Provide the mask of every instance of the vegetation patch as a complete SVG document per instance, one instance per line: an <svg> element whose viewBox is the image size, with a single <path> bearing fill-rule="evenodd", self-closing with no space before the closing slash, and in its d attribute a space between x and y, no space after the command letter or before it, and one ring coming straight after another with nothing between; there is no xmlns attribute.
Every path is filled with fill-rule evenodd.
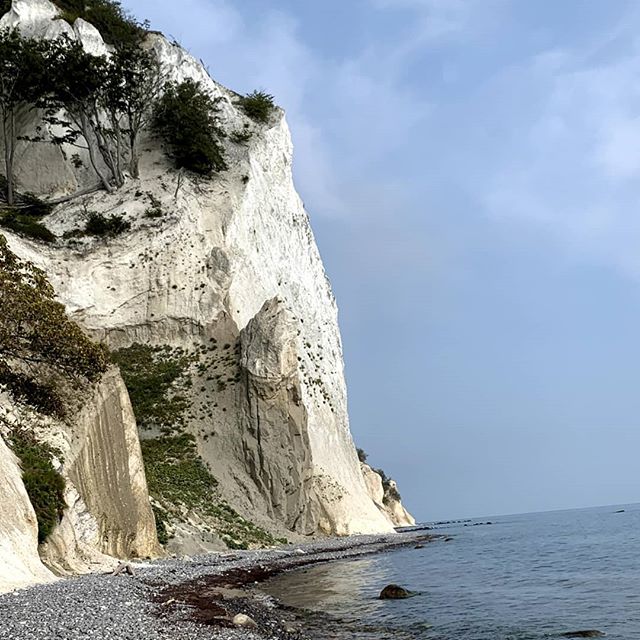
<svg viewBox="0 0 640 640"><path fill-rule="evenodd" d="M130 230L131 226L130 222L124 219L123 215L113 214L108 217L96 212L90 212L85 228L85 233L89 235L101 237L108 236L116 236Z"/></svg>
<svg viewBox="0 0 640 640"><path fill-rule="evenodd" d="M179 84L171 83L167 84L164 93L155 106L153 117L153 127L156 132L166 143L177 168L183 168L200 175L207 176L227 169L224 153L220 140L224 135L219 125L218 115L219 113L218 100L211 97L198 82L188 80Z"/></svg>
<svg viewBox="0 0 640 640"><path fill-rule="evenodd" d="M401 501L401 496L396 487L390 483L394 480L386 474L384 470L380 469L373 469L374 472L381 476L384 493L383 501L386 506L392 501Z"/></svg>
<svg viewBox="0 0 640 640"><path fill-rule="evenodd" d="M161 527L166 531L166 522L174 518L180 519L184 509L195 512L210 524L211 530L218 534L229 548L246 549L252 546L270 546L282 540L277 540L264 530L243 518L225 502L221 499L217 490L218 483L197 453L195 439L192 435L182 434L152 439L143 439L141 443L146 473L150 493L166 510L166 514L161 512Z"/></svg>
<svg viewBox="0 0 640 640"><path fill-rule="evenodd" d="M259 123L263 124L267 123L275 107L274 97L266 92L260 91L254 91L239 99L238 104L244 113L250 118Z"/></svg>
<svg viewBox="0 0 640 640"><path fill-rule="evenodd" d="M74 380L80 379L97 380L108 367L108 359L106 349L90 340L76 324L68 318L64 306L55 300L54 290L43 271L31 263L20 259L9 248L5 237L0 234L0 309L10 310L10 313L0 313L0 368L6 371L13 368L9 364L16 361L24 365L46 365Z"/></svg>
<svg viewBox="0 0 640 640"><path fill-rule="evenodd" d="M184 413L189 404L185 396L180 393L189 383L186 373L191 361L191 357L181 350L168 347L155 347L136 343L130 347L114 352L112 356L119 367L128 390L138 425L142 429L158 428L163 433L170 434L181 429L184 425Z"/></svg>
<svg viewBox="0 0 640 640"><path fill-rule="evenodd" d="M245 124L242 130L235 130L229 135L229 139L236 144L244 144L248 142L252 138L253 134L249 127L249 125Z"/></svg>
<svg viewBox="0 0 640 640"><path fill-rule="evenodd" d="M16 192L12 195L12 204L7 203L8 182L5 176L0 175L0 199L4 201L4 205L0 209L0 225L20 235L44 242L52 242L57 238L38 220L52 212L53 206L34 195L30 193L21 194Z"/></svg>
<svg viewBox="0 0 640 640"><path fill-rule="evenodd" d="M169 534L167 527L167 515L165 510L153 504L152 506L155 522L157 537L158 540L161 545L166 545L169 541L171 536Z"/></svg>
<svg viewBox="0 0 640 640"><path fill-rule="evenodd" d="M155 219L164 217L165 213L163 209L160 201L151 192L147 192L147 196L151 205L145 210L144 215L145 217Z"/></svg>
<svg viewBox="0 0 640 640"><path fill-rule="evenodd" d="M7 387L15 399L29 405L41 413L62 418L66 417L66 408L63 400L52 382L41 382L28 375L11 370L5 365L0 364L0 383Z"/></svg>
<svg viewBox="0 0 640 640"><path fill-rule="evenodd" d="M401 496L394 483L392 485L393 479L389 476L388 476L384 470L380 468L373 468L371 469L381 477L384 494L383 501L386 506L392 501L401 501ZM367 464L368 454L363 449L359 448L356 449L359 461L364 464Z"/></svg>
<svg viewBox="0 0 640 640"><path fill-rule="evenodd" d="M5 228L19 235L41 242L50 243L56 241L56 236L46 227L32 217L19 212L13 209L6 209L0 212L0 225Z"/></svg>
<svg viewBox="0 0 640 640"><path fill-rule="evenodd" d="M209 472L197 453L194 436L186 434L175 436L167 436L155 439L143 439L141 443L148 484L151 494L172 504L182 504L190 508L198 507L208 500L217 486L217 482Z"/></svg>
<svg viewBox="0 0 640 640"><path fill-rule="evenodd" d="M38 442L31 433L23 429L13 429L10 435L10 440L13 450L20 460L22 469L22 478L30 500L36 515L38 526L38 543L43 543L61 520L66 504L64 500L65 480L53 467L52 458L60 453L48 445Z"/></svg>

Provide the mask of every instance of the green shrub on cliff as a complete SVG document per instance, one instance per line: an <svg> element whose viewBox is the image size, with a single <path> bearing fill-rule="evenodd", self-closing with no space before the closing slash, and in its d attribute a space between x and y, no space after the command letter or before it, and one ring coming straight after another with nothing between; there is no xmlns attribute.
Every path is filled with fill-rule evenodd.
<svg viewBox="0 0 640 640"><path fill-rule="evenodd" d="M60 417L65 416L65 406L52 378L52 371L76 381L96 381L108 366L107 351L101 346L91 341L74 322L69 319L63 306L54 299L54 291L44 272L29 262L21 259L10 250L5 237L0 234L0 384L8 387L14 397L41 412ZM63 479L53 466L52 459L57 452L39 441L29 432L23 429L13 429L9 435L13 449L20 459L24 483L37 517L39 542L43 542L59 521L65 508ZM38 375L47 377L44 381L37 379Z"/></svg>
<svg viewBox="0 0 640 640"><path fill-rule="evenodd" d="M48 243L54 242L56 238L54 234L42 224L32 217L11 209L0 212L0 226L10 230L19 235L24 236L37 241Z"/></svg>
<svg viewBox="0 0 640 640"><path fill-rule="evenodd" d="M14 398L34 408L42 414L64 418L67 413L67 408L55 384L51 380L40 381L34 379L30 376L23 373L11 370L7 367L0 364L0 384L4 385L9 388Z"/></svg>
<svg viewBox="0 0 640 640"><path fill-rule="evenodd" d="M156 439L143 439L141 443L148 484L151 494L160 496L172 504L183 504L188 507L197 507L203 499L210 498L218 483L208 470L197 453L194 437L188 434L183 434L178 436L164 437Z"/></svg>
<svg viewBox="0 0 640 640"><path fill-rule="evenodd" d="M28 495L36 515L38 526L38 543L43 543L61 520L66 504L64 498L65 481L52 465L52 458L57 452L47 445L37 441L31 433L23 429L13 429L10 434L10 441L14 452L20 460L22 471L22 478Z"/></svg>
<svg viewBox="0 0 640 640"><path fill-rule="evenodd" d="M256 121L263 124L268 122L272 112L275 108L274 96L262 91L253 91L253 92L239 99L238 104L247 116Z"/></svg>
<svg viewBox="0 0 640 640"><path fill-rule="evenodd" d="M219 141L223 134L218 122L219 109L217 102L204 90L198 82L188 80L179 84L169 83L166 87L163 95L156 104L153 119L153 126L156 132L166 143L177 167L186 169L200 175L207 176L226 170L227 166L224 157L224 151Z"/></svg>
<svg viewBox="0 0 640 640"><path fill-rule="evenodd" d="M131 228L131 224L120 215L113 214L108 217L96 212L90 212L85 228L85 232L90 235L97 236L112 236L119 235L127 231Z"/></svg>

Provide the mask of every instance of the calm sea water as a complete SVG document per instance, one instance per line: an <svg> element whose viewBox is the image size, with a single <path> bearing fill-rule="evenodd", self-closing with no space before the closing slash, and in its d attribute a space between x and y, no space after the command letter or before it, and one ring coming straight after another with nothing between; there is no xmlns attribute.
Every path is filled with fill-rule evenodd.
<svg viewBox="0 0 640 640"><path fill-rule="evenodd" d="M267 584L265 589L289 605L321 613L308 617L307 624L318 638L375 640L398 639L453 640L538 640L558 637L564 632L582 629L595 629L605 632L610 640L640 640L640 504L492 518L490 526L451 526L436 531L453 536L454 541L430 543L422 549L407 549L358 560L321 565L276 577ZM376 599L383 585L397 583L422 594L406 601L381 601Z"/></svg>

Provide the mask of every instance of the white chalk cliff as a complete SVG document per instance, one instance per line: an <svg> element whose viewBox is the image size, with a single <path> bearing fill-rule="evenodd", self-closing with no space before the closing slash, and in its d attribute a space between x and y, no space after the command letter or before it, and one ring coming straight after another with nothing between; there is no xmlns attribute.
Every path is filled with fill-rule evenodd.
<svg viewBox="0 0 640 640"><path fill-rule="evenodd" d="M190 402L203 410L190 412L183 429L195 436L198 452L219 483L224 499L242 515L268 530L285 535L345 534L393 531L392 521L370 497L350 434L337 307L303 206L292 179L292 145L284 113L277 109L266 126L251 122L237 106L237 95L212 80L203 66L179 46L152 32L146 43L157 54L165 80L195 79L221 103L221 125L228 133L249 128L254 134L244 145L224 141L229 169L210 180L196 180L173 169L158 140L148 132L143 139L139 179L130 179L114 194L99 192L59 206L44 222L60 239L48 246L6 232L12 250L43 268L72 318L93 335L115 349L137 343L166 346L197 354L213 343L229 350L223 365L229 374L223 385L210 375L211 360L191 370ZM17 153L19 188L47 199L69 195L96 183L82 150L24 142ZM99 447L129 447L136 454L126 464L122 452L117 453L143 519L138 555L148 553L153 545L148 531L138 447L128 429L107 444L99 426L90 445L73 455L77 472L67 474L95 518L102 502L105 479L86 475ZM97 30L79 18L73 26L58 18L58 10L49 0L13 0L13 9L0 20L0 27L17 27L26 35L53 39L63 33L80 40L89 52L103 55L109 51ZM111 239L62 240L63 233L82 226L87 211L123 215L132 225L129 232ZM49 562L59 568L66 543L55 537L49 544L59 558ZM160 219L145 216L151 196L165 213ZM124 551L118 535L113 534L105 553L117 555ZM117 409L128 426L132 420L122 398ZM109 394L120 393L111 378ZM108 512L105 522L119 514ZM111 412L103 421L116 420ZM77 153L81 162L69 159Z"/></svg>

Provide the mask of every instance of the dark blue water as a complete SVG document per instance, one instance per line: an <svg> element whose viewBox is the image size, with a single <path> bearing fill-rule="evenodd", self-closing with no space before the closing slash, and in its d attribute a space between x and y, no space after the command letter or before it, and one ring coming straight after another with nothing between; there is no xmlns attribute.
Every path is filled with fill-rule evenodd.
<svg viewBox="0 0 640 640"><path fill-rule="evenodd" d="M605 632L610 640L640 639L640 504L492 518L492 526L453 526L436 532L454 536L451 542L437 541L419 549L406 549L363 559L321 565L279 576L268 583L266 590L290 605L328 614L307 621L319 638L462 640L536 640L560 637L561 633L581 629L596 629ZM397 601L381 601L376 598L382 586L392 582L423 593L419 597Z"/></svg>

